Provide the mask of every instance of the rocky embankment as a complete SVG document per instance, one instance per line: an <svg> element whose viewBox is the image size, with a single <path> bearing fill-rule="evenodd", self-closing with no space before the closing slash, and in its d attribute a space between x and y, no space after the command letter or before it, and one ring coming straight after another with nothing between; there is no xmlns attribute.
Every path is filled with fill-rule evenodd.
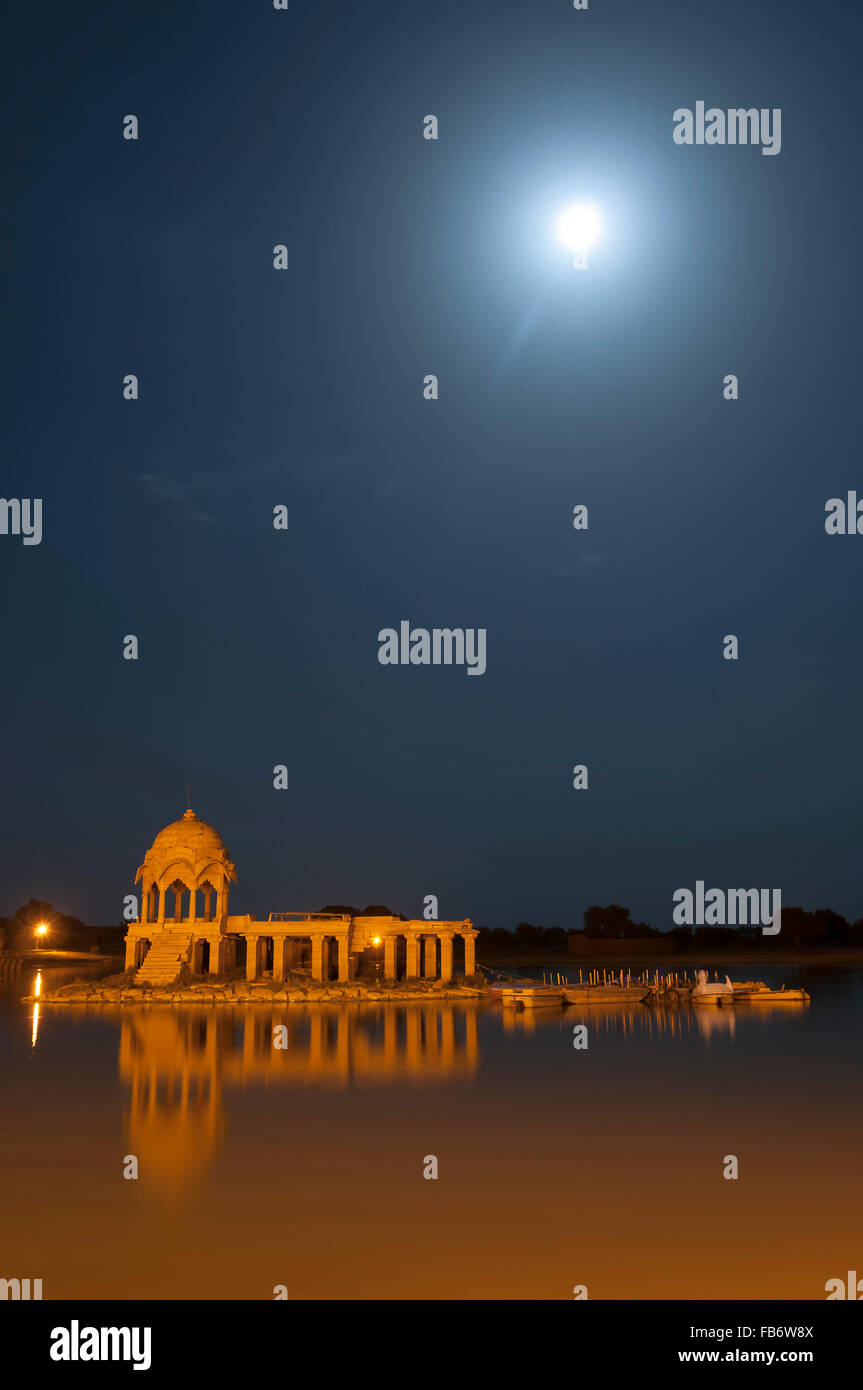
<svg viewBox="0 0 863 1390"><path fill-rule="evenodd" d="M431 1002L485 998L486 990L434 981L389 986L353 982L320 984L316 982L280 985L266 982L231 981L182 984L170 986L136 986L130 981L106 983L96 980L75 982L28 998L33 1002L57 1004L177 1004L191 1005L302 1004L340 1002Z"/></svg>

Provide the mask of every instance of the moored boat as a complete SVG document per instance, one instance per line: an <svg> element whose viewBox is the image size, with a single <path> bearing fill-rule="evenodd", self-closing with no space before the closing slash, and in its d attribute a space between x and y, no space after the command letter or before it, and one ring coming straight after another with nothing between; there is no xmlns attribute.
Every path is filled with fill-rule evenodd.
<svg viewBox="0 0 863 1390"><path fill-rule="evenodd" d="M784 987L774 991L762 985L760 988L753 989L735 990L734 1003L794 1003L809 1002L810 998L809 993L800 988L788 989Z"/></svg>
<svg viewBox="0 0 863 1390"><path fill-rule="evenodd" d="M585 985L571 985L563 988L563 997L568 1004L640 1002L648 998L651 992L649 988L643 985L606 985L593 986Z"/></svg>
<svg viewBox="0 0 863 1390"><path fill-rule="evenodd" d="M563 990L559 987L539 986L508 987L500 990L501 1001L504 1006L529 1008L563 1006Z"/></svg>

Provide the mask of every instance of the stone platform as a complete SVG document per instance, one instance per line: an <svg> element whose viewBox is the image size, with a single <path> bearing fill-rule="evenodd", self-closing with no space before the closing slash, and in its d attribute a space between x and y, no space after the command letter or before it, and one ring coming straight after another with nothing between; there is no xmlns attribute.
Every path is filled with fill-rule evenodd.
<svg viewBox="0 0 863 1390"><path fill-rule="evenodd" d="M449 984L439 981L389 987L382 985L332 982L327 984L290 985L237 981L166 986L106 985L92 981L66 985L38 996L27 996L27 1001L42 1004L154 1004L211 1005L348 1003L421 1002L437 1003L443 1000L476 1000L488 997L488 992L481 988Z"/></svg>

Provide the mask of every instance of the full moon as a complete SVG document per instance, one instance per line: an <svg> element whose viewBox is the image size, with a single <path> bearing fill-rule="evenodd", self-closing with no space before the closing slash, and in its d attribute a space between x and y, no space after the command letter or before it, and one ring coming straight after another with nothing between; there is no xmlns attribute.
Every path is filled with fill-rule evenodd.
<svg viewBox="0 0 863 1390"><path fill-rule="evenodd" d="M556 229L559 240L573 253L583 252L596 242L601 232L601 220L597 209L590 204L582 203L568 208L559 218Z"/></svg>

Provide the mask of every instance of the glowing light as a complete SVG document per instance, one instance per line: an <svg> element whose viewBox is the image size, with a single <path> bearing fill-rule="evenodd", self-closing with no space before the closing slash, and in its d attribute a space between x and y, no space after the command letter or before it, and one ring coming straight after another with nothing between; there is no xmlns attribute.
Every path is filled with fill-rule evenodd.
<svg viewBox="0 0 863 1390"><path fill-rule="evenodd" d="M36 933L40 936L44 936L48 931L48 927L44 924L40 924L36 929Z"/></svg>
<svg viewBox="0 0 863 1390"><path fill-rule="evenodd" d="M37 997L41 994L42 980L42 976L41 971L38 971L36 977L34 989L34 993Z"/></svg>
<svg viewBox="0 0 863 1390"><path fill-rule="evenodd" d="M381 943L381 939L380 937L377 937L373 938L373 945L378 947Z"/></svg>
<svg viewBox="0 0 863 1390"><path fill-rule="evenodd" d="M602 231L602 225L598 210L592 204L582 203L568 208L558 220L556 229L559 240L573 253L584 252L597 241Z"/></svg>

